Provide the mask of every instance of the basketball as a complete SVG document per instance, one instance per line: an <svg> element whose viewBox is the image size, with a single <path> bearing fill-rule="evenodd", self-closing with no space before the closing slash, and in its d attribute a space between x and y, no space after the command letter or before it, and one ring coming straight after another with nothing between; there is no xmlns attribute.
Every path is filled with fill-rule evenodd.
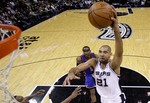
<svg viewBox="0 0 150 103"><path fill-rule="evenodd" d="M112 6L105 2L97 2L93 4L89 9L88 14L88 18L90 22L94 27L99 28L97 29L105 28L111 25L112 23L111 17L114 17L114 14Z"/></svg>

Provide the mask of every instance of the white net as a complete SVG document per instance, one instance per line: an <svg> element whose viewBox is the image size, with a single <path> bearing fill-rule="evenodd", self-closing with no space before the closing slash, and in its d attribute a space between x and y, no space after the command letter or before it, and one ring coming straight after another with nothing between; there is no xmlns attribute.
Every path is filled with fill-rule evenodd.
<svg viewBox="0 0 150 103"><path fill-rule="evenodd" d="M13 95L9 92L8 83L8 79L10 72L11 68L16 57L20 54L22 50L20 52L19 48L18 46L18 49L13 51L11 54L11 57L8 59L10 59L8 63L7 64L6 66L6 61L5 58L3 62L2 60L4 59L1 59L0 64L1 62L0 75L0 103L18 103L15 99ZM5 30L1 28L0 29L0 41L4 40L5 38L9 38L12 36L10 35L15 35L15 32L17 31L11 31ZM18 42L20 43L19 40ZM5 66L3 66L4 64Z"/></svg>
<svg viewBox="0 0 150 103"><path fill-rule="evenodd" d="M16 102L14 98L12 94L11 96L11 94L8 90L8 79L11 68L15 58L17 55L17 51L19 50L15 50L14 52L13 50L12 56L9 62L9 63L4 69L0 70L0 79L1 77L0 85L0 89L2 92L2 96L1 100L2 98L2 103L16 103L17 101Z"/></svg>
<svg viewBox="0 0 150 103"><path fill-rule="evenodd" d="M1 28L0 29L0 39L1 41L5 39L6 38L11 37L9 36L14 35L15 31L11 31L5 30Z"/></svg>

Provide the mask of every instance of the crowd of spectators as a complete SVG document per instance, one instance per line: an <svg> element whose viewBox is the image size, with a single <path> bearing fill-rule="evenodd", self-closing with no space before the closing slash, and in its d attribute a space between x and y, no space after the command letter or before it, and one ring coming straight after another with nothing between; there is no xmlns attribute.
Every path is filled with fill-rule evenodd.
<svg viewBox="0 0 150 103"><path fill-rule="evenodd" d="M71 9L86 9L90 7L93 3L97 1L102 1L100 0L0 0L0 22L6 24L11 24L15 25L19 27L23 30L25 30L41 22L58 14L66 10ZM112 2L112 0L106 0L106 2Z"/></svg>
<svg viewBox="0 0 150 103"><path fill-rule="evenodd" d="M15 25L19 27L23 30L25 30L32 26L33 26L41 22L58 14L64 11L65 10L69 9L73 9L86 8L92 4L91 0L83 0L85 1L79 0L3 0L1 1L0 2L0 21L5 24L11 24Z"/></svg>

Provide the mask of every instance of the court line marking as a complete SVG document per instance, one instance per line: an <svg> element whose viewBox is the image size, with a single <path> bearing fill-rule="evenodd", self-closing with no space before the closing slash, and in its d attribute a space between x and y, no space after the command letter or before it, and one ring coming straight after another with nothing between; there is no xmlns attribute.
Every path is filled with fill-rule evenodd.
<svg viewBox="0 0 150 103"><path fill-rule="evenodd" d="M55 60L64 59L78 57L76 56L71 56L67 57L61 57L49 59L38 61L27 63L19 65L13 66L12 68L20 67L21 66L28 65L32 64L37 63L48 61ZM142 58L148 58L149 60L150 57L148 56L144 56L130 55L122 55L125 56L135 57Z"/></svg>

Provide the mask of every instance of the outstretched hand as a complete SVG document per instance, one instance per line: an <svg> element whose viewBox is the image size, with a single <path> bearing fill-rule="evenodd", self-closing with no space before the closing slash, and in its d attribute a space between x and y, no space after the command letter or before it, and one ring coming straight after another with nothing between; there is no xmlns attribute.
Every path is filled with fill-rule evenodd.
<svg viewBox="0 0 150 103"><path fill-rule="evenodd" d="M114 7L115 6L112 6L112 10L114 14L114 17L111 17L112 22L113 20L112 26L111 24L112 29L115 29L117 25L118 28L118 23L117 12Z"/></svg>
<svg viewBox="0 0 150 103"><path fill-rule="evenodd" d="M78 97L76 96L81 95L81 87L77 87L72 93L72 95L71 93L72 98Z"/></svg>
<svg viewBox="0 0 150 103"><path fill-rule="evenodd" d="M63 83L63 85L70 85L71 84L70 81L74 79L79 79L81 78L77 76L73 73L69 73L65 79Z"/></svg>

